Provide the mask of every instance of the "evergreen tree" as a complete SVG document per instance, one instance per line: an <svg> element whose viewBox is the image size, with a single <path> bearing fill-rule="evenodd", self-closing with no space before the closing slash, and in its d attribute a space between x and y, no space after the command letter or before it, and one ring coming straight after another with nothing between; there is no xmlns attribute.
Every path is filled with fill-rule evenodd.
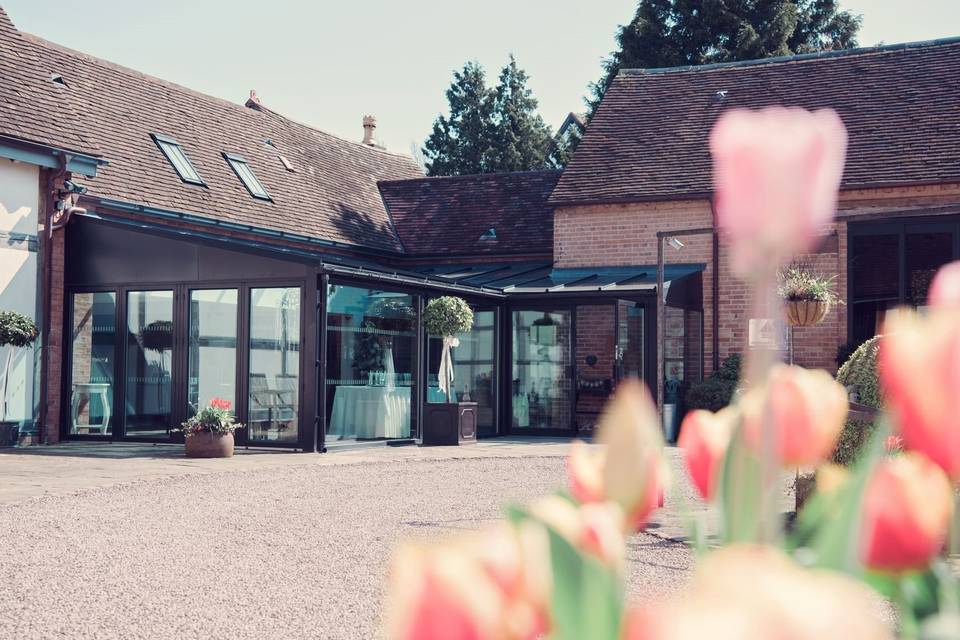
<svg viewBox="0 0 960 640"><path fill-rule="evenodd" d="M428 176L479 173L489 172L493 126L494 92L486 86L485 71L478 62L467 62L461 71L455 72L453 81L446 93L449 106L449 117L438 116L434 122L432 131L423 148Z"/></svg>
<svg viewBox="0 0 960 640"><path fill-rule="evenodd" d="M498 85L492 89L486 88L484 69L476 62L468 62L461 71L455 72L453 81L446 93L449 106L449 116L438 116L434 122L433 131L424 144L423 153L427 174L431 176L532 170L558 167L569 154L566 141L555 139L550 128L537 111L538 103L527 85L528 77L511 54L508 63L501 72Z"/></svg>
<svg viewBox="0 0 960 640"><path fill-rule="evenodd" d="M837 0L641 0L632 21L618 29L616 38L619 48L603 61L603 77L591 86L591 97L587 102L592 114L619 70L625 68L657 68L745 60L826 50L844 49L857 46L856 37L862 18L839 10Z"/></svg>
<svg viewBox="0 0 960 640"><path fill-rule="evenodd" d="M550 128L537 112L538 102L527 85L528 76L525 71L519 68L512 53L507 65L502 69L494 97L494 121L490 171L503 172L552 168L551 156L555 142Z"/></svg>

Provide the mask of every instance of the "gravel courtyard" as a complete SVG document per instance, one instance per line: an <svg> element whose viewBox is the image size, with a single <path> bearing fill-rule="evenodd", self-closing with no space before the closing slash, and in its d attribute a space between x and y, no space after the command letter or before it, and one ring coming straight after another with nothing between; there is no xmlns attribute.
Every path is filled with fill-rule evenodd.
<svg viewBox="0 0 960 640"><path fill-rule="evenodd" d="M516 457L483 456L427 460L413 452L329 465L298 463L259 469L153 477L129 483L0 504L0 638L378 638L386 570L392 548L401 538L443 536L457 530L475 528L497 518L505 501L525 501L550 491L563 482L563 458L559 455ZM692 556L681 544L665 539L666 527L630 539L629 587L636 600L676 588L686 578Z"/></svg>

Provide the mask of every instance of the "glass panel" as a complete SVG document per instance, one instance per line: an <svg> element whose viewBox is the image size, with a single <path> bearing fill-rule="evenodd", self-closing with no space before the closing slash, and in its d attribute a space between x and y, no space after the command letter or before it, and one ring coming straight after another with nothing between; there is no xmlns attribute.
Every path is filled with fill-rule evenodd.
<svg viewBox="0 0 960 640"><path fill-rule="evenodd" d="M270 196L246 163L235 160L228 160L236 171L241 180L252 194L256 196L266 198Z"/></svg>
<svg viewBox="0 0 960 640"><path fill-rule="evenodd" d="M78 293L72 296L70 350L71 358L71 397L70 432L74 434L103 435L113 434L113 409L115 370L116 322L116 294L112 292Z"/></svg>
<svg viewBox="0 0 960 640"><path fill-rule="evenodd" d="M299 384L301 335L300 322L300 289L296 287L250 289L250 296L248 436L250 441L293 442L298 440L299 420Z"/></svg>
<svg viewBox="0 0 960 640"><path fill-rule="evenodd" d="M900 236L897 232L892 234L855 236L850 238L850 270L851 286L850 295L852 319L851 345L857 346L877 334L880 330L886 312L900 304Z"/></svg>
<svg viewBox="0 0 960 640"><path fill-rule="evenodd" d="M416 357L416 297L405 294L330 284L327 293L327 353L325 391L328 442L343 440L367 440L411 437L411 390L414 384L413 374Z"/></svg>
<svg viewBox="0 0 960 640"><path fill-rule="evenodd" d="M576 338L576 358L577 370L575 416L578 430L589 432L595 426L614 384L616 347L617 336L616 329L616 307L611 303L605 304L581 305L576 308L577 333Z"/></svg>
<svg viewBox="0 0 960 640"><path fill-rule="evenodd" d="M165 142L159 142L160 146L182 180L202 184L202 180L187 158L182 150L178 145Z"/></svg>
<svg viewBox="0 0 960 640"><path fill-rule="evenodd" d="M945 231L922 233L911 233L908 226L908 230L905 240L906 292L905 303L917 307L924 307L927 303L927 293L933 277L939 268L952 261L953 257L953 232Z"/></svg>
<svg viewBox="0 0 960 640"><path fill-rule="evenodd" d="M457 401L471 401L478 403L478 434L487 436L496 434L496 360L495 321L496 315L494 311L475 311L471 331L457 335L461 344L451 350L454 363L454 387ZM445 395L439 388L438 372L442 349L441 338L430 336L427 342L428 381L427 402L446 403Z"/></svg>
<svg viewBox="0 0 960 640"><path fill-rule="evenodd" d="M127 321L125 387L125 435L147 437L168 437L171 424L171 365L173 361L173 291L132 291L127 293Z"/></svg>
<svg viewBox="0 0 960 640"><path fill-rule="evenodd" d="M570 339L570 311L514 311L512 315L513 338L512 369L512 427L520 430L529 428L572 429Z"/></svg>
<svg viewBox="0 0 960 640"><path fill-rule="evenodd" d="M238 293L236 289L219 290L194 290L190 292L188 365L189 369L187 403L187 414L191 415L207 405L215 398L226 400L235 408L236 400L235 384L236 380L237 314Z"/></svg>
<svg viewBox="0 0 960 640"><path fill-rule="evenodd" d="M636 303L628 301L619 301L617 337L616 370L617 381L632 377L644 379L645 336L644 327L644 308Z"/></svg>

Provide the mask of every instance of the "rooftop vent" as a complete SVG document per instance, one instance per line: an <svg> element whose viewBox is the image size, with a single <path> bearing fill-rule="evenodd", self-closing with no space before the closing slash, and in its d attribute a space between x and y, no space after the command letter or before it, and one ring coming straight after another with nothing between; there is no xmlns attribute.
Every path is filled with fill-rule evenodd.
<svg viewBox="0 0 960 640"><path fill-rule="evenodd" d="M492 241L497 239L496 229L491 228L486 231L479 237L479 241Z"/></svg>
<svg viewBox="0 0 960 640"><path fill-rule="evenodd" d="M722 102L727 99L728 94L728 90L717 90L713 97L713 102L718 103Z"/></svg>
<svg viewBox="0 0 960 640"><path fill-rule="evenodd" d="M68 86L65 80L61 74L55 73L51 73L50 77L51 81L62 85L64 86Z"/></svg>
<svg viewBox="0 0 960 640"><path fill-rule="evenodd" d="M262 106L261 100L257 94L256 90L250 90L249 97L245 104L246 107L254 109L260 109Z"/></svg>

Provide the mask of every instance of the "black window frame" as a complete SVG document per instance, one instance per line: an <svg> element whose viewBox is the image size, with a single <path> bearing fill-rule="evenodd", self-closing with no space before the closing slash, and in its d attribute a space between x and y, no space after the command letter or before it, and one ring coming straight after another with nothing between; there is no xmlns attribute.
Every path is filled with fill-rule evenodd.
<svg viewBox="0 0 960 640"><path fill-rule="evenodd" d="M273 202L273 200L266 188L253 171L253 169L243 156L227 152L222 152L223 156L238 178L253 198L266 201ZM246 167L249 172L251 178L262 191L262 193L255 192L245 177L237 167L241 164Z"/></svg>
<svg viewBox="0 0 960 640"><path fill-rule="evenodd" d="M179 142L170 136L156 133L150 133L151 137L177 175L184 183L193 185L207 187L205 182ZM178 167L178 163L174 161L169 151L164 145L175 147L179 152L180 156L196 177L195 181L192 177L183 175Z"/></svg>

